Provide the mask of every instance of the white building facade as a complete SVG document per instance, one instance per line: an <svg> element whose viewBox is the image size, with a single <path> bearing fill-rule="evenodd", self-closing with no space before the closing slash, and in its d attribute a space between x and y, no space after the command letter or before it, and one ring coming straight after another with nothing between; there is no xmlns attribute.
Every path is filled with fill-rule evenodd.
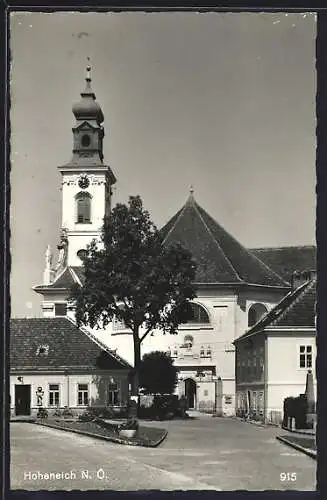
<svg viewBox="0 0 327 500"><path fill-rule="evenodd" d="M182 209L161 229L165 244L179 242L191 252L197 264L196 284L198 297L194 300L193 318L186 324L180 325L177 336L163 335L159 332L153 332L146 337L141 348L142 355L153 350L162 350L170 353L179 371L178 395L186 394L189 408L231 415L235 414L235 350L233 342L268 311L272 309L290 289L290 284L250 251L246 249L216 222L196 201L192 192ZM104 118L91 86L90 69L88 68L85 91L81 95L81 101L72 108L77 122L73 129L73 157L69 163L58 168L62 175L62 228L57 263L53 265L51 251L47 250L43 283L33 289L43 297L42 308L44 317L69 316L74 319L74 309L67 299L72 283L83 284L83 270L81 257L87 245L93 239L99 240L104 215L110 213L112 186L116 180L111 168L103 163ZM98 338L130 363L133 363L133 342L131 334L121 323L115 321L104 331L92 331Z"/></svg>

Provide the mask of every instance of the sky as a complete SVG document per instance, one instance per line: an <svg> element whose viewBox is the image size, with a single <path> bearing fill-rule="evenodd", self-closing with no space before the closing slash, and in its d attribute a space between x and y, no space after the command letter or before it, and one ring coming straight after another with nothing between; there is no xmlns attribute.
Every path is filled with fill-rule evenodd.
<svg viewBox="0 0 327 500"><path fill-rule="evenodd" d="M40 298L31 287L41 283L47 245L57 248L61 224L61 179L57 167L69 161L72 153L73 102L77 102L84 87L85 69L89 56L92 64L92 85L105 117L104 159L116 176L113 204L127 201L129 196L139 194L158 227L166 223L185 202L192 184L197 202L247 248L315 244L315 97L316 89L315 56L316 19L314 14L266 13L127 12L119 13L20 13L11 13L10 31L11 65L10 85L11 103L11 317L41 317Z"/></svg>

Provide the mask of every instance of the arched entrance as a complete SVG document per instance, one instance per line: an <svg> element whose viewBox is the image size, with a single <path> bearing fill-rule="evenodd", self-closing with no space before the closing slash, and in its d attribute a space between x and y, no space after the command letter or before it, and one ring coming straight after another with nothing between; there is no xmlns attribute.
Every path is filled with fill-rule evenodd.
<svg viewBox="0 0 327 500"><path fill-rule="evenodd" d="M195 409L196 405L196 383L193 379L189 378L188 378L184 381L185 385L185 395L187 402L187 408L190 409Z"/></svg>

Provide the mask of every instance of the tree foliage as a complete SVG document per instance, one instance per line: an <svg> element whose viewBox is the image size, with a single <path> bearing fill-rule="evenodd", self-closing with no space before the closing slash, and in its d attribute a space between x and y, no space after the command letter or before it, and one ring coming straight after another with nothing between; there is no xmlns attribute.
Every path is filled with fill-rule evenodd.
<svg viewBox="0 0 327 500"><path fill-rule="evenodd" d="M83 259L84 269L84 283L82 287L74 286L71 293L71 298L76 304L76 318L78 325L87 325L93 328L105 328L115 317L123 322L133 333L135 370L136 373L141 360L140 347L141 343L152 330L160 330L164 333L176 334L178 325L188 319L190 312L189 301L196 296L194 282L196 266L190 253L179 244L167 246L163 244L162 236L152 221L148 212L143 209L142 201L139 196L131 196L127 205L118 203L104 220L100 245L94 241L88 246L86 255Z"/></svg>
<svg viewBox="0 0 327 500"><path fill-rule="evenodd" d="M154 351L144 355L140 364L139 371L139 380L140 386L144 389L147 394L172 394L177 384L177 370L173 363L171 357L164 352L160 351Z"/></svg>

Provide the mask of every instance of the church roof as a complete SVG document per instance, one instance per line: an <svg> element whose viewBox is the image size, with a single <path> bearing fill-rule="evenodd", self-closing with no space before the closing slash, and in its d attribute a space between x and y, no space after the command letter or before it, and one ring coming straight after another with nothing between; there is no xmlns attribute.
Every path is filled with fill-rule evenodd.
<svg viewBox="0 0 327 500"><path fill-rule="evenodd" d="M34 290L38 292L39 291L43 292L44 290L61 289L68 289L72 287L72 285L78 282L78 276L76 277L72 267L66 267L55 279L55 281L48 285L39 285L34 287Z"/></svg>
<svg viewBox="0 0 327 500"><path fill-rule="evenodd" d="M287 287L287 283L283 279L256 256L244 247L209 215L195 200L192 192L186 203L170 220L161 230L165 244L179 243L191 252L197 264L196 283L207 284L213 283L218 284L240 284L244 283L277 287Z"/></svg>
<svg viewBox="0 0 327 500"><path fill-rule="evenodd" d="M85 369L92 370L101 369L106 370L131 369L130 365L113 351L97 340L85 330L78 328L69 318L23 318L10 320L10 363L11 369L28 369L51 370L67 368L72 369Z"/></svg>
<svg viewBox="0 0 327 500"><path fill-rule="evenodd" d="M283 328L315 328L316 304L316 278L312 278L290 292L272 309L267 313L252 327L248 331L238 338L235 342L245 339L268 328L274 327L274 329Z"/></svg>
<svg viewBox="0 0 327 500"><path fill-rule="evenodd" d="M295 271L312 270L316 269L316 247L312 245L308 245L306 246L273 247L271 248L256 248L250 249L251 253L252 253L266 264L286 281L291 282L292 275Z"/></svg>

